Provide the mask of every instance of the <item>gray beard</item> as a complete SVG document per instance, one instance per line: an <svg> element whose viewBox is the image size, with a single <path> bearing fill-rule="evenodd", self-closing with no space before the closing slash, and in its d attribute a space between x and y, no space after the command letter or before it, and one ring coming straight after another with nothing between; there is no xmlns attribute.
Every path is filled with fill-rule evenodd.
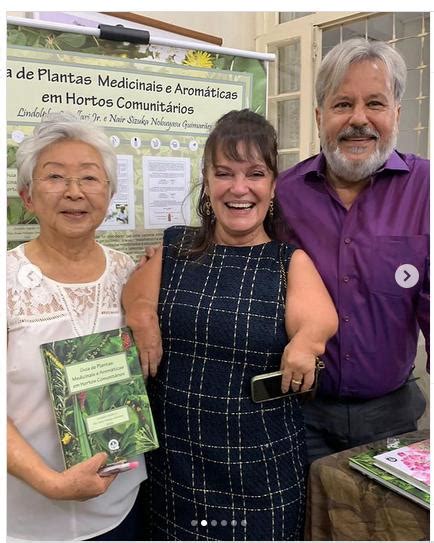
<svg viewBox="0 0 434 543"><path fill-rule="evenodd" d="M388 159L396 146L397 138L397 130L394 130L393 134L385 144L377 146L376 150L370 155L368 159L360 160L350 160L343 155L338 146L334 150L321 133L320 140L321 138L322 151L326 157L327 165L336 176L348 182L358 182L367 178L374 174Z"/></svg>

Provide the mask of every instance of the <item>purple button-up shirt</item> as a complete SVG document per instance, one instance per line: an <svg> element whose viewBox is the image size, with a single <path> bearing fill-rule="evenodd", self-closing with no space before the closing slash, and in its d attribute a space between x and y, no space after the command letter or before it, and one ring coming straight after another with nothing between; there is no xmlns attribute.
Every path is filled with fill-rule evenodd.
<svg viewBox="0 0 434 543"><path fill-rule="evenodd" d="M412 155L393 152L386 164L374 174L372 182L356 198L349 210L344 207L336 193L325 181L325 158L322 153L300 163L281 174L277 181L277 197L285 219L291 230L289 241L304 249L312 258L332 297L339 315L339 332L329 341L324 358L326 367L321 376L320 394L336 397L371 398L381 396L398 388L408 379L414 363L420 326L427 342L429 337L429 296L428 292L429 226L429 161Z"/></svg>

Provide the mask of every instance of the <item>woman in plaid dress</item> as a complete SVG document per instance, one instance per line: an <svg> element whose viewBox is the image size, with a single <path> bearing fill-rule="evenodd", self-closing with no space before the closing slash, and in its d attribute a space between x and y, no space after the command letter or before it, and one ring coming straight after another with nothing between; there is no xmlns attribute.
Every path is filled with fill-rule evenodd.
<svg viewBox="0 0 434 543"><path fill-rule="evenodd" d="M138 345L145 373L150 373L149 392L161 447L147 456L149 471L149 526L151 540L298 540L302 538L305 500L306 457L302 411L296 395L261 403L252 402L249 383L254 375L283 369L282 390L302 391L310 388L314 379L315 358L324 351L326 340L336 332L337 317L331 300L309 257L302 251L274 239L278 212L273 198L277 168L276 137L273 127L262 117L247 110L229 112L218 121L205 146L203 180L198 208L201 224L200 228L172 227L165 231L163 245L132 277L124 291L123 302Z"/></svg>

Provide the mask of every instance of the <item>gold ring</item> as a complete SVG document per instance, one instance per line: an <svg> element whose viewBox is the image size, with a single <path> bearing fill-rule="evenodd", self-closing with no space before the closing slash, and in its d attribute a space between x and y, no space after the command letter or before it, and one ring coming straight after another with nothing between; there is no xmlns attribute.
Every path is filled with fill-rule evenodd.
<svg viewBox="0 0 434 543"><path fill-rule="evenodd" d="M297 380L293 379L290 381L295 384L300 385L302 384L302 381Z"/></svg>

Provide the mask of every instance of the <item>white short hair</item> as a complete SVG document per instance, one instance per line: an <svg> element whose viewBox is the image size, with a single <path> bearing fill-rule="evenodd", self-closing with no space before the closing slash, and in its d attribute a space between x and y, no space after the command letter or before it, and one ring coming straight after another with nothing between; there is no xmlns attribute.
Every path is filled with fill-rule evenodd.
<svg viewBox="0 0 434 543"><path fill-rule="evenodd" d="M40 124L35 127L33 134L22 141L16 153L17 177L17 189L19 193L25 189L31 190L33 174L40 154L47 146L65 140L81 141L93 147L100 153L102 161L109 183L111 196L117 191L117 158L109 139L101 128L83 121L72 113L62 112L60 113L51 113L43 118Z"/></svg>

